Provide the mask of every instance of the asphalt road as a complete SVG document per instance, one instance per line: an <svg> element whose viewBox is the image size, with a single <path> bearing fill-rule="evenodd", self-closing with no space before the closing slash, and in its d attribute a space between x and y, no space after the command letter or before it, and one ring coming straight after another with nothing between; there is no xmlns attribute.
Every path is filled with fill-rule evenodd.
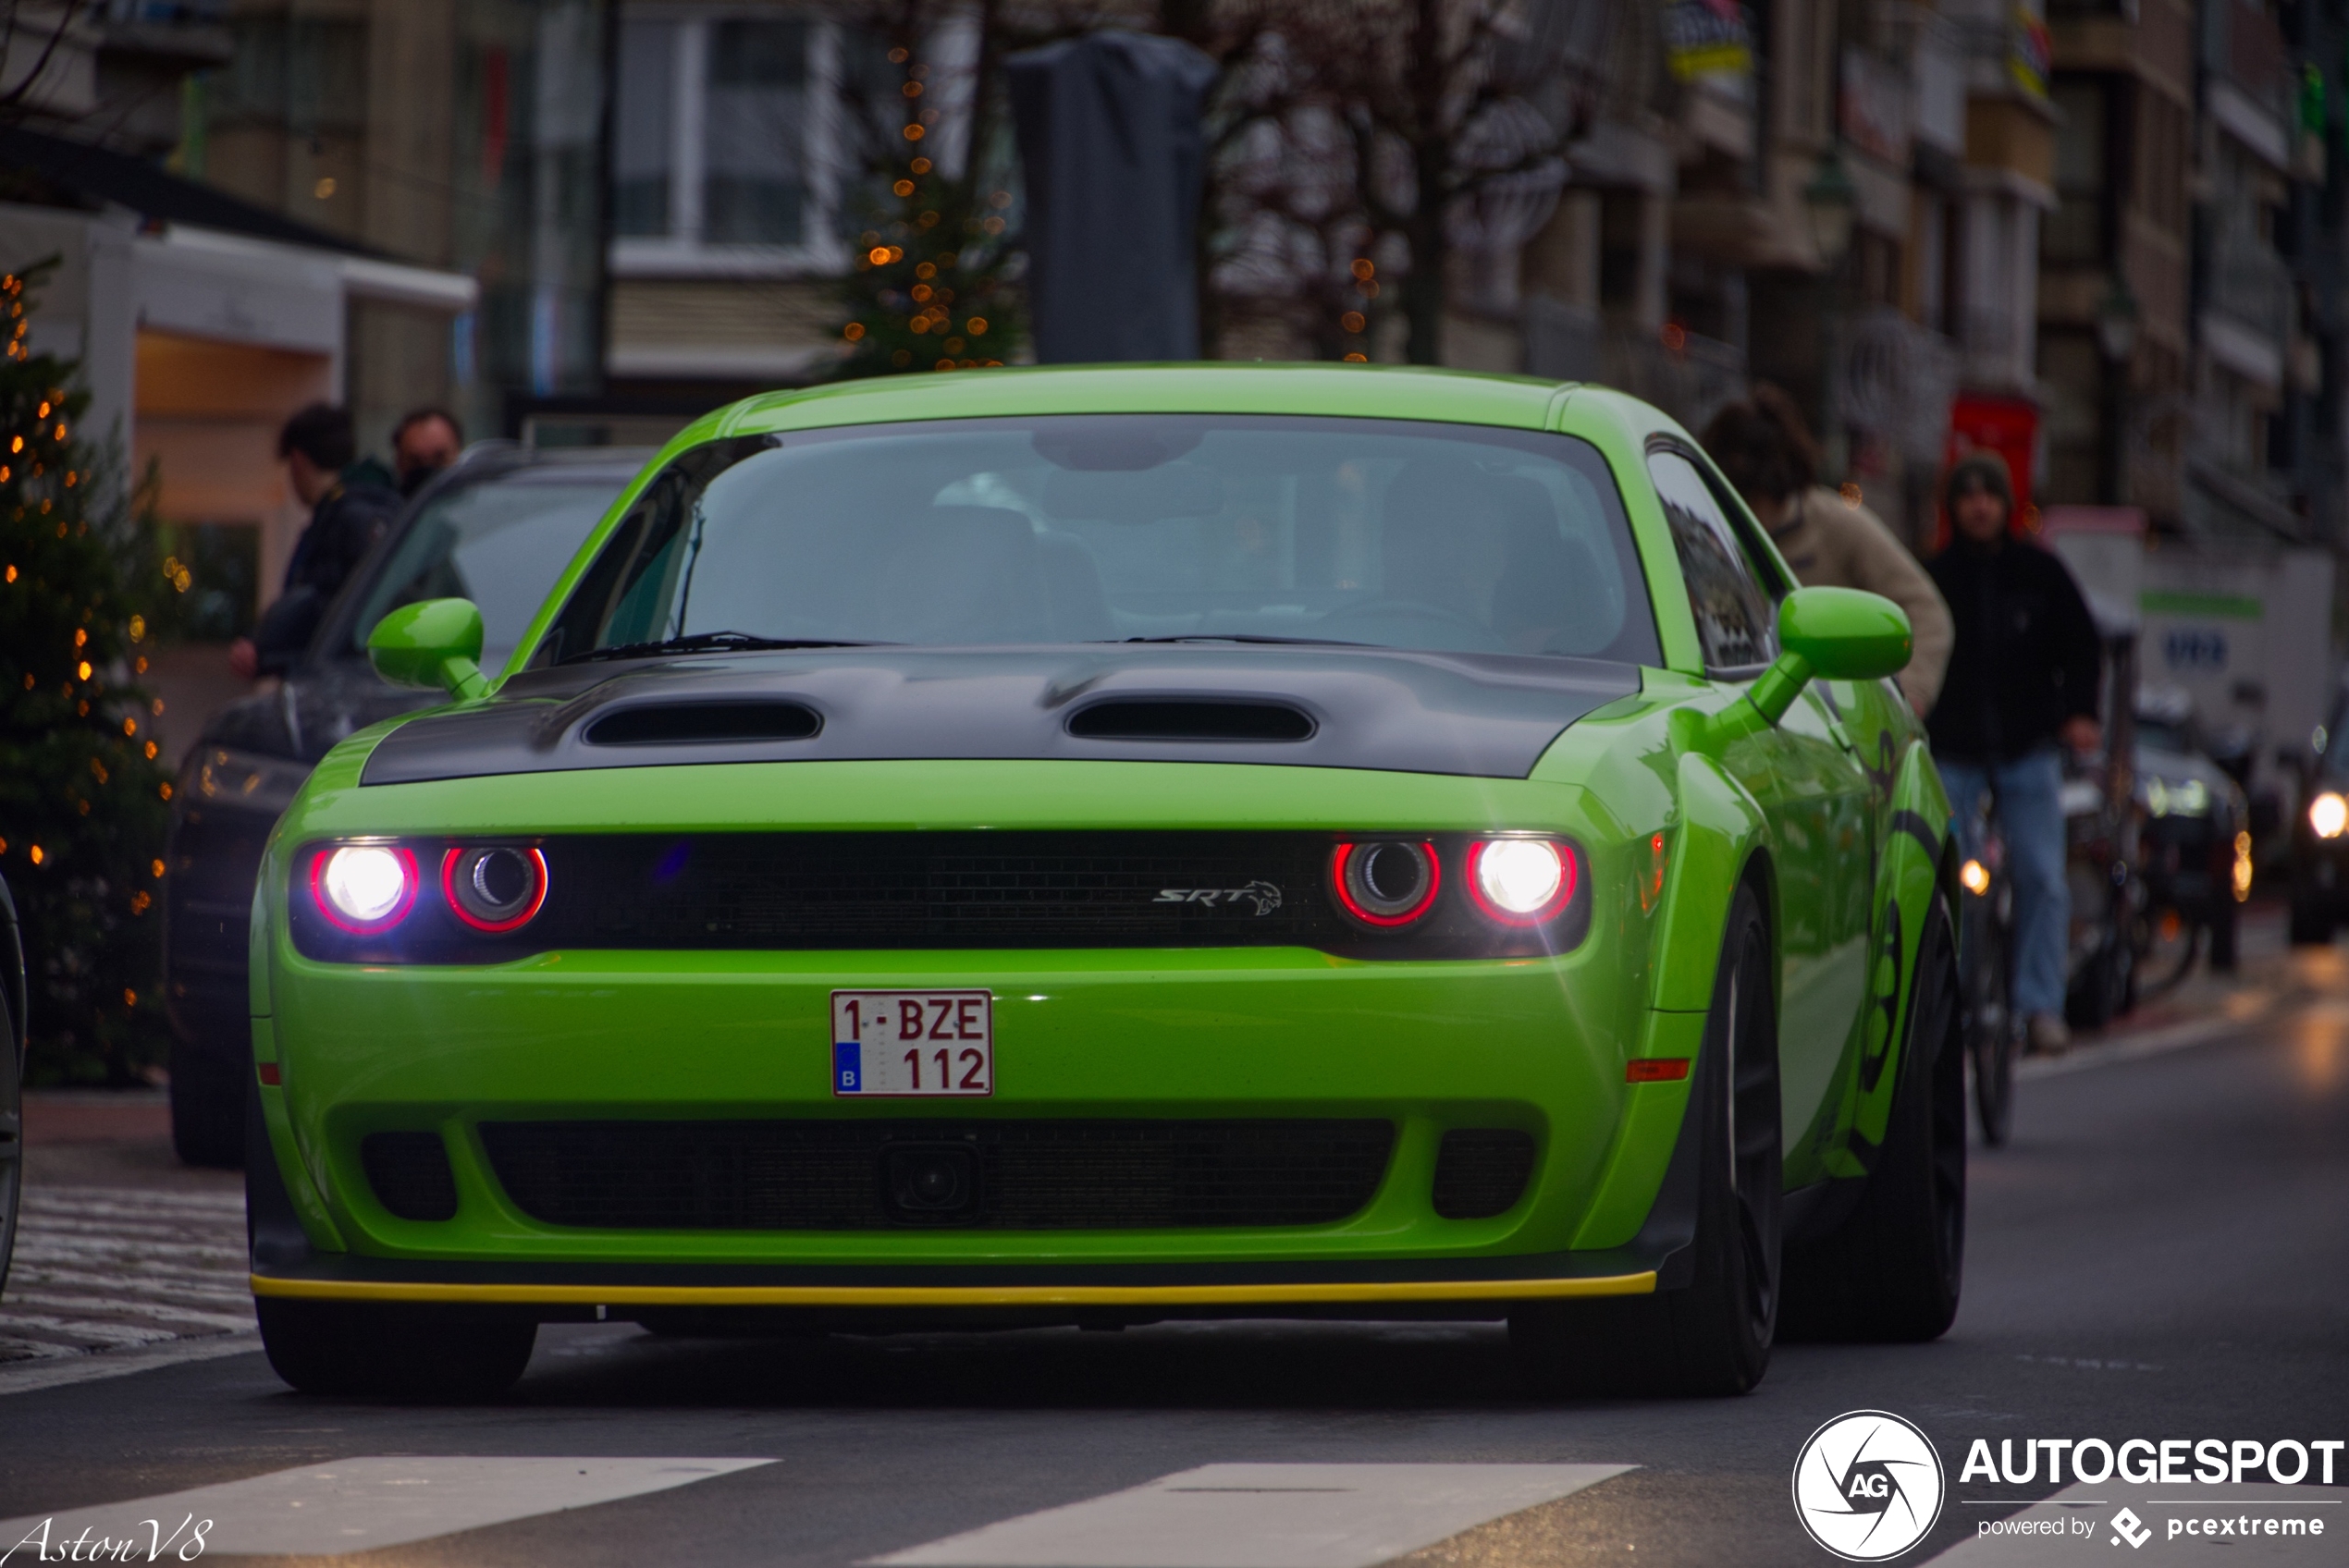
<svg viewBox="0 0 2349 1568"><path fill-rule="evenodd" d="M1404 1559L1416 1564L1815 1564L1829 1561L1797 1527L1789 1475L1806 1435L1841 1412L1881 1408L1915 1421L1949 1465L1949 1501L1934 1533L1903 1562L1931 1560L2053 1488L1958 1478L1974 1438L2349 1439L2349 950L2272 962L2265 987L2058 1062L2024 1084L2012 1146L1975 1153L1966 1295L1955 1330L1928 1347L1781 1347L1762 1390L1738 1401L1544 1406L1521 1395L1498 1327L1248 1324L779 1342L658 1341L623 1324L549 1329L517 1394L488 1409L418 1409L309 1400L287 1392L240 1339L210 1341L211 1358L14 1392L0 1366L0 1520L264 1478L205 1502L222 1515L217 1545L309 1553L417 1535L456 1520L476 1527L373 1550L365 1561L391 1564L843 1564L905 1551L909 1562L1271 1563L1264 1543L1321 1508L1370 1543L1444 1539ZM2349 1562L2349 1453L2330 1488L2270 1494L2333 1526L2322 1542L2227 1544L2224 1562ZM2113 1555L2099 1516L2092 1541L1963 1545L1951 1561L1969 1564ZM34 1162L35 1184L105 1184L106 1168L84 1156ZM1152 1492L1039 1522L1022 1517L1173 1477ZM1007 1530L926 1553L915 1548L1009 1520ZM2184 1562L2191 1544L2154 1536L2146 1558ZM1152 1550L1125 1557L1101 1544L1102 1531ZM236 1509L279 1521L237 1534ZM1310 1543L1285 1561L1343 1560Z"/></svg>

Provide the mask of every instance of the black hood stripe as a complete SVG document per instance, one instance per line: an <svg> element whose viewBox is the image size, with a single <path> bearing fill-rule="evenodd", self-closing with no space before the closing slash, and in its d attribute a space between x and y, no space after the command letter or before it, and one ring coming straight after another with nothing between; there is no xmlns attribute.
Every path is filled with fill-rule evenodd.
<svg viewBox="0 0 2349 1568"><path fill-rule="evenodd" d="M750 762L930 759L1131 760L1266 764L1523 778L1568 724L1641 688L1637 667L1570 659L1325 648L1111 647L874 648L711 656L526 672L478 707L420 717L379 742L362 771L364 785L584 769ZM1110 697L1130 702L1282 704L1310 720L1305 738L1116 738L1072 733L1071 716ZM584 733L614 710L744 703L797 704L818 717L811 735L597 746Z"/></svg>

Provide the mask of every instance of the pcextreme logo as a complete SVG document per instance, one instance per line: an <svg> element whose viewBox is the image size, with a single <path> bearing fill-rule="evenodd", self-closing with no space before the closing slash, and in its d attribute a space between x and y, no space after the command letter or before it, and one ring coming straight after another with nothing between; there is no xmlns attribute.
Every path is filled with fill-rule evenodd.
<svg viewBox="0 0 2349 1568"><path fill-rule="evenodd" d="M1904 1418L1882 1411L1863 1410L1844 1414L1820 1427L1804 1443L1794 1466L1792 1488L1796 1514L1805 1530L1821 1548L1848 1562L1875 1562L1896 1557L1924 1538L1938 1518L1946 1495L1946 1477L1937 1452L1924 1432Z"/></svg>

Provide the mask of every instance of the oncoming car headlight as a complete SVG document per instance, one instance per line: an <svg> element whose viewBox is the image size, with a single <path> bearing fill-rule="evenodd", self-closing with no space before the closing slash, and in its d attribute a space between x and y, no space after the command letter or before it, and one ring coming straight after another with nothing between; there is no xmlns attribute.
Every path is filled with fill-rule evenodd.
<svg viewBox="0 0 2349 1568"><path fill-rule="evenodd" d="M2345 829L2349 829L2349 800L2338 791L2327 790L2317 795L2307 807L2307 815L2311 827L2319 838L2329 839L2339 839Z"/></svg>
<svg viewBox="0 0 2349 1568"><path fill-rule="evenodd" d="M1579 848L1564 839L1537 831L1499 831L1477 835L1383 836L1342 840L1334 846L1328 864L1327 895L1350 924L1371 935L1382 953L1399 953L1406 944L1423 956L1488 956L1564 951L1580 941L1587 921L1586 869Z"/></svg>
<svg viewBox="0 0 2349 1568"><path fill-rule="evenodd" d="M333 925L352 935L370 935L390 929L405 918L414 905L419 886L414 853L404 847L357 843L322 851L313 856L310 883L320 912Z"/></svg>
<svg viewBox="0 0 2349 1568"><path fill-rule="evenodd" d="M1379 840L1339 843L1332 857L1332 884L1339 903L1348 915L1366 925L1393 929L1418 922L1433 909L1441 889L1441 863L1433 843L1421 841Z"/></svg>
<svg viewBox="0 0 2349 1568"><path fill-rule="evenodd" d="M445 898L460 921L475 931L495 935L514 930L528 923L543 905L548 880L544 854L537 848L494 847L448 849L442 860L441 880Z"/></svg>
<svg viewBox="0 0 2349 1568"><path fill-rule="evenodd" d="M509 955L505 939L538 920L547 904L550 878L547 854L536 845L465 843L437 839L317 842L296 853L291 915L296 944L308 956L345 962L495 962Z"/></svg>
<svg viewBox="0 0 2349 1568"><path fill-rule="evenodd" d="M1573 897L1579 870L1573 851L1557 841L1541 838L1508 838L1479 840L1470 845L1468 857L1468 881L1473 900L1487 917L1506 925L1536 925L1557 915Z"/></svg>

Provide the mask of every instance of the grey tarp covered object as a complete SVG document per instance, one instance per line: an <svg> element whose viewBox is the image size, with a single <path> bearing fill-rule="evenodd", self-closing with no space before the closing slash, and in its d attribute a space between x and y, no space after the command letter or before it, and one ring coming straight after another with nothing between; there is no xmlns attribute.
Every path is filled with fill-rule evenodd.
<svg viewBox="0 0 2349 1568"><path fill-rule="evenodd" d="M1204 169L1201 109L1217 69L1206 54L1179 40L1107 30L1023 53L1006 62L1026 189L1028 278L1037 360L1045 363L1195 359L1199 352L1193 242Z"/></svg>

